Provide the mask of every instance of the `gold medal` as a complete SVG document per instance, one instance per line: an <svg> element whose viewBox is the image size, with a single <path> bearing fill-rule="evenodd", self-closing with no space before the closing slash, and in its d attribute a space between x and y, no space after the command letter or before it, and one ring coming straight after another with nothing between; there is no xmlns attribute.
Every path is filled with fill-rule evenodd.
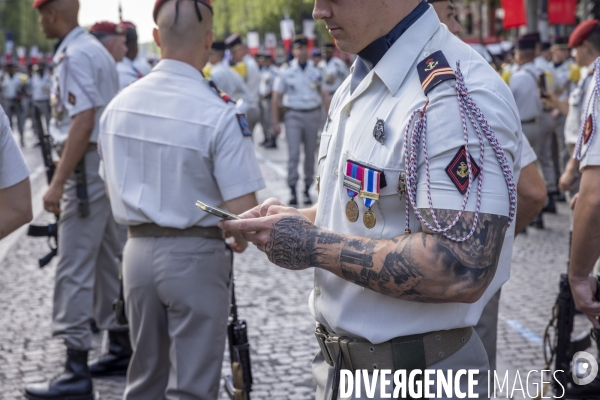
<svg viewBox="0 0 600 400"><path fill-rule="evenodd" d="M374 213L373 213L371 209L368 209L366 213L364 214L363 218L363 222L365 226L367 229L371 229L375 227L376 223L376 217Z"/></svg>
<svg viewBox="0 0 600 400"><path fill-rule="evenodd" d="M359 209L357 204L354 200L354 198L352 198L347 202L346 207L346 215L347 219L351 222L356 222L358 219L359 213Z"/></svg>

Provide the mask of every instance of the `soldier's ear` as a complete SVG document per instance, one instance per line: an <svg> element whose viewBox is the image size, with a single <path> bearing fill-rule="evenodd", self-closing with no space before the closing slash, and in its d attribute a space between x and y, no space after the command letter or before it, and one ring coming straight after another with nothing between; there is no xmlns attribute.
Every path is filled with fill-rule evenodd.
<svg viewBox="0 0 600 400"><path fill-rule="evenodd" d="M158 47L161 47L161 43L160 39L159 30L158 28L154 28L153 31L153 37L155 42Z"/></svg>

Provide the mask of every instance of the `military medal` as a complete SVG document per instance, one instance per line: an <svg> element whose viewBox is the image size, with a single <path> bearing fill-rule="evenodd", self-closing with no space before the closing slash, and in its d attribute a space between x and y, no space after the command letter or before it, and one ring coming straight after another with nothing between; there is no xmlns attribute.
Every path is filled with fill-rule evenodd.
<svg viewBox="0 0 600 400"><path fill-rule="evenodd" d="M348 161L346 165L346 173L344 179L343 186L347 189L347 193L350 198L346 205L346 217L351 222L357 222L359 215L359 210L358 205L355 200L355 198L361 190L362 186L361 180L363 176L363 172L365 168L352 162Z"/></svg>
<svg viewBox="0 0 600 400"><path fill-rule="evenodd" d="M363 198L364 203L367 208L367 210L363 217L363 222L366 228L371 229L375 227L376 223L376 217L371 207L380 199L380 180L381 172L368 168L364 168L362 185L362 189L359 193L360 197Z"/></svg>
<svg viewBox="0 0 600 400"><path fill-rule="evenodd" d="M386 139L384 127L384 121L380 119L377 119L377 121L373 131L373 135L376 140L381 144L384 144Z"/></svg>

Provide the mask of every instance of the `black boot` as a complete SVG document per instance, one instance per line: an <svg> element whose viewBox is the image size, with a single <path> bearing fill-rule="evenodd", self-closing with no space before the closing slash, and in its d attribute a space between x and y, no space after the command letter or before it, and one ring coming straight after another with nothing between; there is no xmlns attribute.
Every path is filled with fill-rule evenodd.
<svg viewBox="0 0 600 400"><path fill-rule="evenodd" d="M304 192L304 204L307 205L311 205L313 204L309 194L309 188L307 187Z"/></svg>
<svg viewBox="0 0 600 400"><path fill-rule="evenodd" d="M544 226L542 214L541 212L530 224L530 226L532 226L538 229L544 229Z"/></svg>
<svg viewBox="0 0 600 400"><path fill-rule="evenodd" d="M294 205L292 206L298 205L298 202L296 188L295 186L290 186L291 193L291 197L289 203L289 205Z"/></svg>
<svg viewBox="0 0 600 400"><path fill-rule="evenodd" d="M92 377L113 376L126 376L127 370L132 353L129 337L129 331L108 331L109 341L108 351L104 354L89 364L89 369Z"/></svg>
<svg viewBox="0 0 600 400"><path fill-rule="evenodd" d="M276 138L274 137L268 141L264 146L265 148L270 149L277 149Z"/></svg>
<svg viewBox="0 0 600 400"><path fill-rule="evenodd" d="M547 199L547 203L543 209L542 208L542 213L545 213L556 214L556 207L554 195L553 193L548 193Z"/></svg>
<svg viewBox="0 0 600 400"><path fill-rule="evenodd" d="M67 357L65 365L65 370L50 381L45 383L33 384L26 387L25 393L25 397L30 400L94 400L92 379L88 369L87 361L88 351L84 351L67 349Z"/></svg>

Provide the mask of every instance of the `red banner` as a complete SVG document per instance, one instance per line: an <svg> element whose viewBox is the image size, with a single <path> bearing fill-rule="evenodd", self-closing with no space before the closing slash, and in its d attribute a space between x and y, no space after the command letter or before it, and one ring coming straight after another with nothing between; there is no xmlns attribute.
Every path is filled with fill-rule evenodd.
<svg viewBox="0 0 600 400"><path fill-rule="evenodd" d="M548 23L555 25L575 25L576 21L575 17L577 2L577 0L548 0Z"/></svg>
<svg viewBox="0 0 600 400"><path fill-rule="evenodd" d="M508 29L522 26L527 24L527 20L526 15L524 1L522 0L502 0L502 5L504 12L504 16L503 25L505 29Z"/></svg>

